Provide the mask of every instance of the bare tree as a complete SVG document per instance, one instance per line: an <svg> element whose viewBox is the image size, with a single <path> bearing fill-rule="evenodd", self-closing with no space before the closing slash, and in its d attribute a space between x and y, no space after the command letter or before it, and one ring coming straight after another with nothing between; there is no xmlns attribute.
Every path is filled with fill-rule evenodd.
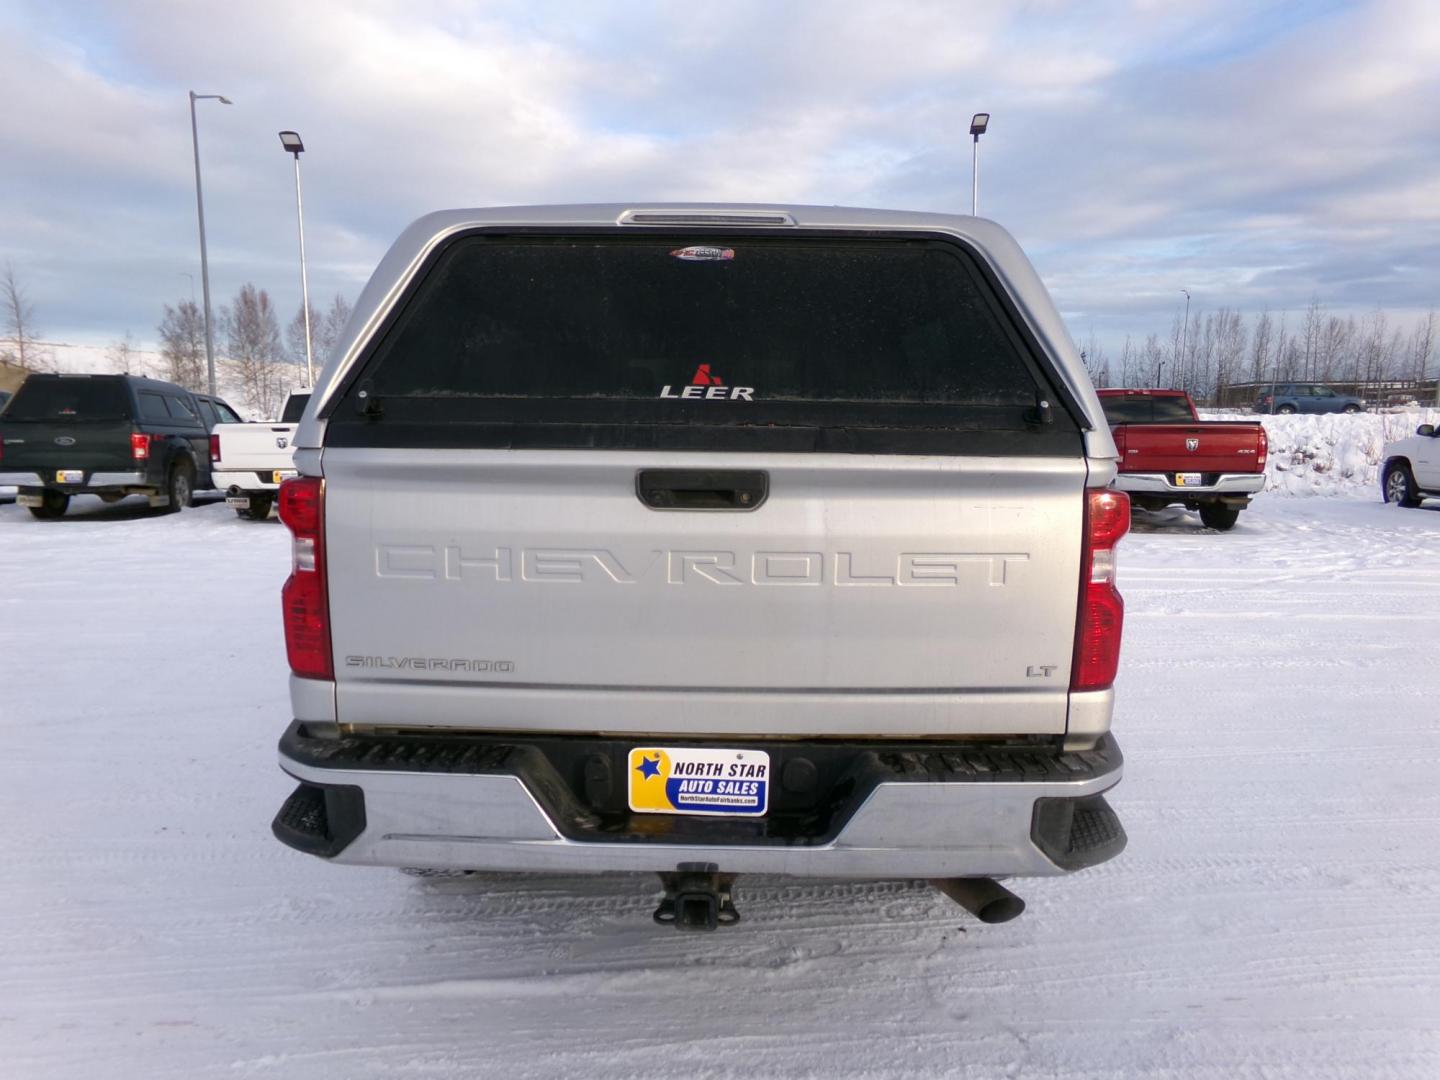
<svg viewBox="0 0 1440 1080"><path fill-rule="evenodd" d="M285 390L283 363L285 358L276 313L267 293L248 282L241 288L232 305L222 307L220 322L226 341L229 365L248 408L266 418L274 418Z"/></svg>
<svg viewBox="0 0 1440 1080"><path fill-rule="evenodd" d="M1271 357L1274 329L1272 318L1268 310L1264 310L1257 319L1251 342L1251 380L1256 383L1264 381L1270 373Z"/></svg>
<svg viewBox="0 0 1440 1080"><path fill-rule="evenodd" d="M192 300L182 300L174 307L164 304L162 320L158 327L160 339L163 377L193 391L204 391L208 384L205 351L204 317L198 305Z"/></svg>
<svg viewBox="0 0 1440 1080"><path fill-rule="evenodd" d="M4 317L5 338L0 339L0 357L27 371L41 371L47 364L48 357L41 349L34 321L34 309L16 275L12 265L7 262L3 277L0 277L0 311Z"/></svg>
<svg viewBox="0 0 1440 1080"><path fill-rule="evenodd" d="M306 382L306 360L307 354L305 313L303 303L285 329L285 336L289 357L298 369L301 383ZM320 336L321 316L312 305L310 309L311 344L315 368L320 368L323 359Z"/></svg>
<svg viewBox="0 0 1440 1080"><path fill-rule="evenodd" d="M135 347L131 333L127 330L123 337L111 343L106 349L106 358L114 372L129 374L149 374L142 355Z"/></svg>
<svg viewBox="0 0 1440 1080"><path fill-rule="evenodd" d="M1437 311L1433 306L1414 329L1409 342L1407 359L1408 377L1417 381L1425 379L1431 355L1435 346L1437 330Z"/></svg>
<svg viewBox="0 0 1440 1080"><path fill-rule="evenodd" d="M349 302L341 295L337 293L322 318L319 335L316 342L317 350L317 361L328 362L337 346L352 314L352 308Z"/></svg>

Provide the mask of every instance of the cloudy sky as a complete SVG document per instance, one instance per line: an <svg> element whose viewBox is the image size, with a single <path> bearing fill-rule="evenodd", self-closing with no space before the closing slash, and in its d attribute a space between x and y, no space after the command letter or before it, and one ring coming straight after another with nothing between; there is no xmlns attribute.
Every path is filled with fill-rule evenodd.
<svg viewBox="0 0 1440 1080"><path fill-rule="evenodd" d="M217 306L249 280L270 291L287 315L299 308L292 171L275 134L282 127L302 132L312 296L355 295L389 242L412 218L434 208L540 202L684 200L790 201L966 212L969 208L971 112L994 114L982 147L981 213L1007 226L1031 254L1078 337L1164 330L1190 290L1197 306L1298 311L1315 296L1339 312L1384 306L1401 318L1440 302L1440 4L1433 0L1285 3L1245 0L1086 2L771 0L660 2L265 0L215 2L0 0L0 256L24 283L45 339L105 344L129 331L138 343L152 342L162 303L188 297L199 276L187 90L229 95L235 104L199 103L212 284Z"/></svg>

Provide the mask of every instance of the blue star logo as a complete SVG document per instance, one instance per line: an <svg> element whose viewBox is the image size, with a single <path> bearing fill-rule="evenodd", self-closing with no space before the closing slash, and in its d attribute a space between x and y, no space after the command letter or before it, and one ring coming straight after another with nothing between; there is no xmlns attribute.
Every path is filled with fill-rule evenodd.
<svg viewBox="0 0 1440 1080"><path fill-rule="evenodd" d="M658 757L653 759L648 758L642 758L640 764L637 768L644 778L653 778L659 775L660 771L660 762Z"/></svg>

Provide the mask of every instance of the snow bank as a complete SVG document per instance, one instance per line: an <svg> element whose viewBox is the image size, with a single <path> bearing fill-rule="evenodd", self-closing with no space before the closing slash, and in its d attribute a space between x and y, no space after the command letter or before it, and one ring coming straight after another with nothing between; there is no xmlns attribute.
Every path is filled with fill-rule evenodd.
<svg viewBox="0 0 1440 1080"><path fill-rule="evenodd" d="M1379 413L1271 416L1233 410L1201 410L1202 418L1217 420L1259 420L1265 427L1269 441L1266 492L1285 495L1378 496L1380 467L1384 445L1412 434L1419 423L1440 423L1440 408L1413 408L1394 412Z"/></svg>

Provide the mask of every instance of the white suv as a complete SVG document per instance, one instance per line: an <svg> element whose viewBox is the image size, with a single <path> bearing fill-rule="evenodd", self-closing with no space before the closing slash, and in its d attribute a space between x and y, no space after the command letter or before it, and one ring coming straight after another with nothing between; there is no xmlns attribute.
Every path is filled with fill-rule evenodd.
<svg viewBox="0 0 1440 1080"><path fill-rule="evenodd" d="M1440 430L1430 423L1418 426L1414 435L1385 446L1383 456L1382 489L1384 500L1405 507L1417 507L1425 497L1440 497Z"/></svg>

